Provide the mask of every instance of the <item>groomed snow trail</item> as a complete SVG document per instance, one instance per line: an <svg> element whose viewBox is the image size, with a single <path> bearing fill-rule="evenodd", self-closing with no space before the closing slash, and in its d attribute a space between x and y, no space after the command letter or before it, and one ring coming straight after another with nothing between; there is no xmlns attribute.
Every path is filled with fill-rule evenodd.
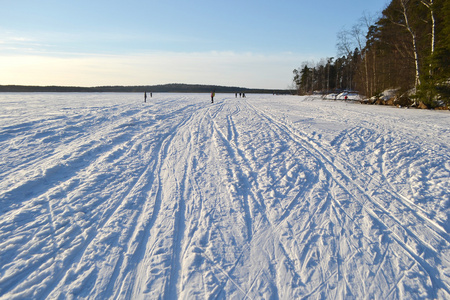
<svg viewBox="0 0 450 300"><path fill-rule="evenodd" d="M397 109L328 101L307 97L256 95L236 99L234 95L218 94L213 105L206 94L156 94L144 104L142 94L1 94L0 103L0 299L178 299L349 299L381 299L450 298L450 113Z"/></svg>

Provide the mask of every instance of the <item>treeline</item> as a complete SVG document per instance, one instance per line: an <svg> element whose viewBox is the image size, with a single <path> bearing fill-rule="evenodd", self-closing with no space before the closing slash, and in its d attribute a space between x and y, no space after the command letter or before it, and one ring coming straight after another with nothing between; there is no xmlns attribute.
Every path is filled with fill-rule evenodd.
<svg viewBox="0 0 450 300"><path fill-rule="evenodd" d="M323 59L317 63L304 62L299 69L294 70L294 80L299 94L307 94L315 92L329 92L335 90L355 90L368 98L379 96L382 91L389 89L396 89L399 95L407 95L415 105L420 102L429 107L435 107L443 104L450 105L450 0L392 0L379 17L374 18L364 15L350 30L343 30L338 33L337 41L338 59L330 58Z"/></svg>
<svg viewBox="0 0 450 300"><path fill-rule="evenodd" d="M10 85L0 85L0 92L122 92L126 93L139 92L143 93L146 92L151 92L155 93L160 92L187 93L209 93L214 90L218 93L237 93L241 92L250 93L269 93L284 94L290 91L286 90L250 89L251 88L233 87L210 85L176 84L165 84L163 85L133 86L110 86L88 87L49 86L32 86Z"/></svg>

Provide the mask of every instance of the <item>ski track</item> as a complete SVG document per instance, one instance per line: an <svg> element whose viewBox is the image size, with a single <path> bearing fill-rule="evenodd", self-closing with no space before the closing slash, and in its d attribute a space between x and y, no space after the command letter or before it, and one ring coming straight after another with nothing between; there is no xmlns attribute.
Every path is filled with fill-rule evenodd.
<svg viewBox="0 0 450 300"><path fill-rule="evenodd" d="M450 298L450 170L448 113L369 107L308 97L253 95L243 98L219 94L214 104L209 103L207 94L156 94L146 103L140 103L141 94L6 94L1 96L0 144L0 299L59 298L96 299L233 299L370 298L389 299Z"/></svg>
<svg viewBox="0 0 450 300"><path fill-rule="evenodd" d="M404 234L418 241L418 243L432 251L436 254L437 251L425 241L420 239L417 235L407 228L396 216L385 209L376 198L372 197L363 191L365 190L360 186L351 178L350 178L331 161L330 155L325 155L318 146L318 145L305 139L303 140L309 143L307 145L311 154L319 160L323 162L324 167L332 178L350 194L356 201L360 201L359 198L367 198L361 201L370 201L374 206L374 208L367 208L368 205L364 202L362 204L371 216L376 218L387 229L390 227L399 225L401 227L398 230L407 232ZM391 235L402 248L419 264L423 267L428 274L430 279L433 284L433 289L442 288L448 293L448 286L435 280L436 272L425 260L420 257L420 253L416 253L415 249L402 241L402 237L400 236L393 230ZM300 142L300 140L297 135L290 130L285 128L283 125L278 124L281 129L285 131ZM416 215L420 223L424 222L433 223L426 219ZM441 235L448 243L448 237L446 233ZM364 193L360 196L351 191L355 189L357 193ZM389 218L392 220L383 221L384 216ZM421 230L417 233L429 232L420 228ZM278 123L272 118L269 119L275 124ZM429 297L435 297L434 293L430 293ZM391 226L386 225L388 222L393 223ZM383 212L376 214L377 209ZM436 234L435 232L431 232L432 234Z"/></svg>

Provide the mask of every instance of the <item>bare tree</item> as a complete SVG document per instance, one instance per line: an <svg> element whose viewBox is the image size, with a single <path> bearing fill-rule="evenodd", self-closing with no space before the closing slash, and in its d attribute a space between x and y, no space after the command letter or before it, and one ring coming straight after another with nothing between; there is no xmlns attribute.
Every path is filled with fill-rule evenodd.
<svg viewBox="0 0 450 300"><path fill-rule="evenodd" d="M368 48L364 46L361 50L361 54L363 55L364 64L365 78L366 96L371 96L373 93L373 82L369 83L370 79L369 78L368 53ZM364 31L366 34L364 35L362 40L359 39L360 40L362 46L362 41L364 42L364 45L367 45L367 34L370 30L370 29L375 23L376 18L375 15L370 15L366 13L364 13L362 17L361 17L359 21L360 27L364 27ZM373 73L373 80L374 82L376 77L375 74L375 70ZM373 59L375 62L375 52L373 52Z"/></svg>
<svg viewBox="0 0 450 300"><path fill-rule="evenodd" d="M337 42L336 46L338 51L338 55L341 56L346 56L350 54L354 48L354 42L352 41L350 31L346 30L347 29L343 29L337 33Z"/></svg>
<svg viewBox="0 0 450 300"><path fill-rule="evenodd" d="M433 0L427 0L429 1L423 0L421 0L421 3L427 7L430 11L431 18L432 24L431 31L431 54L433 55L435 50L436 38L435 29L436 31L436 20L435 16L434 5Z"/></svg>
<svg viewBox="0 0 450 300"><path fill-rule="evenodd" d="M357 23L349 30L344 29L338 32L337 39L338 39L336 47L337 45L338 54L343 55L349 56L356 47L359 50L364 69L362 70L363 74L359 74L362 80L362 84L364 89L364 92L367 96L371 94L369 87L369 69L368 62L366 45L367 39L367 33L369 29L374 23L375 17L364 13Z"/></svg>
<svg viewBox="0 0 450 300"><path fill-rule="evenodd" d="M434 5L433 0L421 0L421 3L425 6L430 10L431 25L431 56L433 56L435 50L436 38L435 29L436 31L436 22L434 9ZM430 68L429 73L431 77L432 74L432 66L430 62Z"/></svg>
<svg viewBox="0 0 450 300"><path fill-rule="evenodd" d="M412 39L413 52L414 56L415 68L415 87L417 90L417 86L420 85L420 71L418 50L417 43L417 36L415 32L410 24L409 15L409 8L411 1L409 0L399 0L401 5L402 10L401 14L402 13L405 23L403 24L396 23L399 25L405 27L410 34Z"/></svg>

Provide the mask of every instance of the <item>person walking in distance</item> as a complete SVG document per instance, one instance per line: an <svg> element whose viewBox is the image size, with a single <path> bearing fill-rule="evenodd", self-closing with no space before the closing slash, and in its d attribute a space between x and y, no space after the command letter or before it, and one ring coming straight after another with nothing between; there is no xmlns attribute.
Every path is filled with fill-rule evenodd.
<svg viewBox="0 0 450 300"><path fill-rule="evenodd" d="M144 93L144 103L146 103L147 98L147 94L145 91Z"/></svg>
<svg viewBox="0 0 450 300"><path fill-rule="evenodd" d="M211 103L214 103L215 89L211 94Z"/></svg>

